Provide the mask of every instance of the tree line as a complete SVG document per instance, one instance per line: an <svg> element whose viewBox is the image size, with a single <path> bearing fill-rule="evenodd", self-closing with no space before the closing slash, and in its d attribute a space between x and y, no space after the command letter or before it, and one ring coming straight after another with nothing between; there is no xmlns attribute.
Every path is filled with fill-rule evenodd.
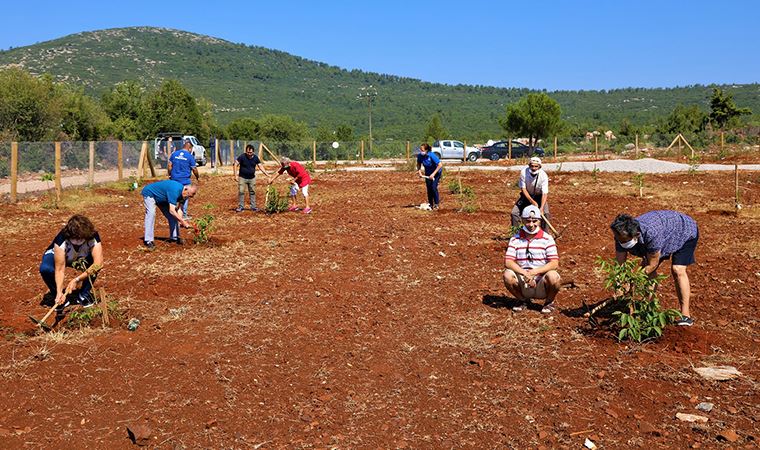
<svg viewBox="0 0 760 450"><path fill-rule="evenodd" d="M37 77L19 68L0 69L0 140L33 141L69 140L78 141L117 139L122 140L152 139L159 132L174 131L192 134L205 141L212 137L275 141L293 141L316 140L320 142L340 141L344 142L367 138L357 134L349 124L319 123L312 127L287 115L266 114L259 117L239 117L223 126L216 121L213 102L201 97L195 98L179 80L168 79L152 89L134 80L119 82L97 98L87 95L83 89L56 82L48 75ZM697 105L676 105L673 110L647 125L635 124L626 117L616 124L593 122L581 123L563 120L560 104L546 93L527 93L507 106L503 114L493 117L502 131L502 136L490 136L491 132L473 128L468 136L484 140L497 137L527 137L533 143L556 135L578 137L589 131L613 130L622 138L631 138L636 134L649 135L659 144L670 139L679 132L698 145L713 131L743 127L749 122L742 119L752 114L749 108L737 107L731 94L715 87L710 98L710 111L705 111ZM419 136L399 136L431 141L444 138L461 138L448 132L440 113L434 113L420 127Z"/></svg>

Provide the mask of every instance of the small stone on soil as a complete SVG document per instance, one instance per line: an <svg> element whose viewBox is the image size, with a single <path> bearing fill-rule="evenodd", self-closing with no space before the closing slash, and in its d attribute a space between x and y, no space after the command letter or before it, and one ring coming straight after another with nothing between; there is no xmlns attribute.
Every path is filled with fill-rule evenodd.
<svg viewBox="0 0 760 450"><path fill-rule="evenodd" d="M722 439L732 443L737 441L739 438L738 434L733 430L732 429L728 429L723 431L718 434L717 438L720 440Z"/></svg>
<svg viewBox="0 0 760 450"><path fill-rule="evenodd" d="M709 412L713 409L714 405L712 403L706 402L702 402L696 405L696 409L701 410L699 411Z"/></svg>
<svg viewBox="0 0 760 450"><path fill-rule="evenodd" d="M709 420L707 417L698 415L682 413L678 412L680 413L676 413L676 419L686 422L692 422L705 423Z"/></svg>

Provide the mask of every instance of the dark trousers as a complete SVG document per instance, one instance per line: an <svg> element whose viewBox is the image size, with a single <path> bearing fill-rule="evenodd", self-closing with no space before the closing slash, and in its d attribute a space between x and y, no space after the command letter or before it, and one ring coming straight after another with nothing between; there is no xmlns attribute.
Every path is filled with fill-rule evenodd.
<svg viewBox="0 0 760 450"><path fill-rule="evenodd" d="M54 255L51 253L44 253L39 270L42 277L49 290L52 294L56 294L57 291L55 279L55 268ZM92 291L92 284L98 275L91 275L82 282L82 287L80 291L80 296L85 297ZM94 263L91 257L87 259L87 267L91 266Z"/></svg>
<svg viewBox="0 0 760 450"><path fill-rule="evenodd" d="M439 197L438 185L440 180L440 176L436 176L433 180L429 179L430 178L425 179L427 194L428 202L432 208L433 207L438 206L440 202Z"/></svg>

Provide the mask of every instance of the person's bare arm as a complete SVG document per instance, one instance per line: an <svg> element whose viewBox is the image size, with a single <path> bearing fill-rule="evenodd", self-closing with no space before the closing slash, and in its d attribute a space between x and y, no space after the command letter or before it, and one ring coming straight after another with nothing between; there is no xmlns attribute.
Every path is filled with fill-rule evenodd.
<svg viewBox="0 0 760 450"><path fill-rule="evenodd" d="M656 270L659 265L659 260L662 252L658 251L653 253L648 253L646 259L642 261L642 268L647 275L651 274L656 271Z"/></svg>
<svg viewBox="0 0 760 450"><path fill-rule="evenodd" d="M65 274L65 251L60 247L54 245L54 262L55 272L56 294L55 304L61 304L65 299L65 293L63 289Z"/></svg>
<svg viewBox="0 0 760 450"><path fill-rule="evenodd" d="M171 204L169 204L169 210L170 214L176 218L181 225L182 226L186 228L190 227L190 224L184 219L183 215L177 205Z"/></svg>
<svg viewBox="0 0 760 450"><path fill-rule="evenodd" d="M199 172L197 168L198 167L193 167L192 171L195 176L197 181L200 181Z"/></svg>

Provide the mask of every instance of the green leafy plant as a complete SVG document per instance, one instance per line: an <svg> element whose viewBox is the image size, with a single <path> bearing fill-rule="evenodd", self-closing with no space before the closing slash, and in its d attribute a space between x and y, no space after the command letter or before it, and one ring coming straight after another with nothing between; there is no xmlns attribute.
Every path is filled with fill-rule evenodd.
<svg viewBox="0 0 760 450"><path fill-rule="evenodd" d="M214 225L215 217L211 214L205 214L194 221L196 229L195 235L193 239L194 243L199 244L204 244L208 242L214 229Z"/></svg>
<svg viewBox="0 0 760 450"><path fill-rule="evenodd" d="M310 162L306 162L304 166L309 173L313 175L315 171L315 169L314 165L312 161L308 161Z"/></svg>
<svg viewBox="0 0 760 450"><path fill-rule="evenodd" d="M689 169L688 170L689 175L693 175L697 173L701 160L700 156L696 154L694 155L689 157L688 162Z"/></svg>
<svg viewBox="0 0 760 450"><path fill-rule="evenodd" d="M266 195L266 199L264 208L266 213L271 214L287 211L288 207L288 200L287 196L281 195L275 187L270 185L267 189Z"/></svg>
<svg viewBox="0 0 760 450"><path fill-rule="evenodd" d="M639 198L643 198L644 178L644 173L640 172L633 176L633 179L639 190L639 195L638 193Z"/></svg>
<svg viewBox="0 0 760 450"><path fill-rule="evenodd" d="M415 172L417 169L417 164L416 159L410 159L402 164L396 166L396 170L402 172Z"/></svg>
<svg viewBox="0 0 760 450"><path fill-rule="evenodd" d="M48 195L48 202L43 205L44 208L51 209L58 209L58 205L57 194L52 192L50 186L50 182L55 180L54 174L47 172L41 175L40 181L46 181L46 188Z"/></svg>
<svg viewBox="0 0 760 450"><path fill-rule="evenodd" d="M611 313L618 318L617 326L620 328L616 337L621 341L627 339L640 342L657 338L661 336L666 326L674 322L680 315L679 311L671 309L663 309L660 304L656 292L657 287L667 276L661 275L651 277L642 270L638 260L634 259L618 264L616 260L598 257L596 262L600 269L605 275L605 288L612 291L616 300L621 301L628 307L628 311L616 311Z"/></svg>
<svg viewBox="0 0 760 450"><path fill-rule="evenodd" d="M476 195L472 187L464 184L463 185L460 179L450 181L448 186L450 191L454 194L457 195L460 203L460 212L472 213L477 211Z"/></svg>
<svg viewBox="0 0 760 450"><path fill-rule="evenodd" d="M95 319L100 318L102 319L104 309L92 307L93 308L85 308L73 311L68 315L68 319L66 322L66 327L80 329L85 327L89 327ZM124 315L120 308L117 301L114 300L107 303L107 307L108 315L120 323L124 319Z"/></svg>
<svg viewBox="0 0 760 450"><path fill-rule="evenodd" d="M597 182L598 178L598 174L600 173L600 169L595 166L591 172L593 181L596 182Z"/></svg>

